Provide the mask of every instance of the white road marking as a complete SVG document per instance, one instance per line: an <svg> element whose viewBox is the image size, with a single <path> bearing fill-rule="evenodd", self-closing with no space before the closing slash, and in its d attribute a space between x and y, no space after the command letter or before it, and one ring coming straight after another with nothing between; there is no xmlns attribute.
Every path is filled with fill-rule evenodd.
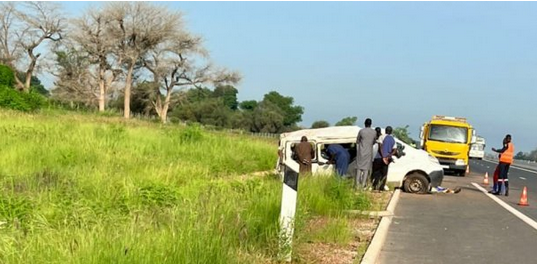
<svg viewBox="0 0 537 264"><path fill-rule="evenodd" d="M519 177L520 179L525 180L527 179L524 177Z"/></svg>
<svg viewBox="0 0 537 264"><path fill-rule="evenodd" d="M520 170L532 173L537 174L537 171L533 170L529 170L521 167L519 167L515 165L511 165L510 168L514 168ZM488 162L494 163L491 161L485 160ZM487 168L489 168L488 165Z"/></svg>
<svg viewBox="0 0 537 264"><path fill-rule="evenodd" d="M490 194L482 187L479 184L472 182L472 185L481 191L490 198L511 213L526 223L530 226L537 230L537 222L527 216L523 214L506 203L497 197L491 194Z"/></svg>

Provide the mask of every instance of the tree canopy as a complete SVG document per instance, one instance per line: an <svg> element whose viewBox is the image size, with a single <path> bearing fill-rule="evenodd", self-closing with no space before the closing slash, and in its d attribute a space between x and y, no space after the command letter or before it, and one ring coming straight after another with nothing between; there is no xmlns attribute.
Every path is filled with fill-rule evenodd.
<svg viewBox="0 0 537 264"><path fill-rule="evenodd" d="M356 125L357 117L353 116L354 117L346 117L336 123L335 126L351 126Z"/></svg>
<svg viewBox="0 0 537 264"><path fill-rule="evenodd" d="M409 125L404 126L406 127L397 127L393 129L393 135L402 141L412 146L416 146L417 141L411 138L410 136L410 132L408 132Z"/></svg>
<svg viewBox="0 0 537 264"><path fill-rule="evenodd" d="M330 125L327 121L323 120L320 120L313 122L311 128L322 128L329 127Z"/></svg>
<svg viewBox="0 0 537 264"><path fill-rule="evenodd" d="M269 102L273 104L279 108L283 113L284 118L283 123L284 126L290 126L299 122L302 121L302 116L304 109L300 106L294 106L294 101L293 97L287 97L282 95L275 91L272 91L264 95L263 102Z"/></svg>

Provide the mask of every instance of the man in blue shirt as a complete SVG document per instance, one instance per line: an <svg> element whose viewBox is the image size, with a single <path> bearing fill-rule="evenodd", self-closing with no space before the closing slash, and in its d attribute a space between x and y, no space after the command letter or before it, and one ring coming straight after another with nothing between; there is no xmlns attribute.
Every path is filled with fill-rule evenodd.
<svg viewBox="0 0 537 264"><path fill-rule="evenodd" d="M348 151L340 145L336 144L332 144L327 147L326 151L330 158L328 163L334 164L335 162L336 170L337 174L342 177L346 175L350 159L350 155Z"/></svg>
<svg viewBox="0 0 537 264"><path fill-rule="evenodd" d="M391 126L387 126L385 130L386 135L385 136L378 152L376 155L373 165L373 189L376 190L383 191L386 183L389 164L393 161L392 158L393 153L395 144L395 140L391 134L393 130Z"/></svg>

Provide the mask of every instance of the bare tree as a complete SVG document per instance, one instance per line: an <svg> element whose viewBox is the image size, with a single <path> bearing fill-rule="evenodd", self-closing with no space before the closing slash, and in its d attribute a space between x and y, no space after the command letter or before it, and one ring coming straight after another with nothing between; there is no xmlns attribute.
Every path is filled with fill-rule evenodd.
<svg viewBox="0 0 537 264"><path fill-rule="evenodd" d="M195 87L210 83L215 85L227 83L235 83L240 80L240 76L236 73L225 70L214 70L210 64L202 67L198 67L185 58L182 53L176 53L170 58L161 60L157 57L151 61L147 60L144 64L148 70L152 72L154 78L153 82L158 84L155 90L155 96L150 97L153 99L151 102L155 110L163 123L167 121L167 114L171 104L172 93L177 90Z"/></svg>
<svg viewBox="0 0 537 264"><path fill-rule="evenodd" d="M108 29L112 39L117 40L116 45L115 55L117 63L124 66L125 70L124 105L124 118L130 118L130 103L131 89L133 81L133 73L137 64L144 55L150 50L162 43L169 34L174 30L178 17L173 13L171 13L164 7L145 2L114 2L106 5L104 9L104 14L110 21Z"/></svg>
<svg viewBox="0 0 537 264"><path fill-rule="evenodd" d="M172 101L172 95L175 90L184 89L210 83L215 85L227 83L237 83L240 79L240 74L223 69L217 69L207 62L208 52L202 47L202 39L187 32L184 28L180 14L170 16L177 20L173 29L165 38L163 42L145 54L142 58L143 66L153 75L153 83L157 84L155 87L154 95L150 97L152 105L164 124L167 119L167 114L170 108Z"/></svg>
<svg viewBox="0 0 537 264"><path fill-rule="evenodd" d="M66 102L82 104L86 106L95 106L97 103L97 95L99 92L96 83L96 78L91 72L90 68L91 64L90 60L86 54L70 45L65 45L65 49L56 51L57 65L57 70L52 74L58 78L55 83L55 87L52 91L52 98L54 98Z"/></svg>
<svg viewBox="0 0 537 264"><path fill-rule="evenodd" d="M99 111L104 111L107 97L112 82L116 80L121 71L120 69L113 69L112 65L109 61L109 56L113 51L114 40L111 38L106 29L110 22L101 10L91 8L82 17L74 20L74 27L72 30L72 38L88 56L90 63L97 66L97 81L99 88L98 99L99 107Z"/></svg>
<svg viewBox="0 0 537 264"><path fill-rule="evenodd" d="M15 42L17 29L18 27L17 23L18 21L16 15L17 11L14 2L2 2L0 5L0 63L13 67L21 55L21 49L20 42L16 41Z"/></svg>
<svg viewBox="0 0 537 264"><path fill-rule="evenodd" d="M36 50L48 41L58 41L62 39L62 34L65 28L64 21L57 4L50 2L24 2L22 8L18 8L14 3L2 3L0 19L1 33L0 45L2 57L2 61L14 69L25 72L25 79L21 80L15 73L15 80L19 89L28 92L30 89L31 78L35 71L41 53L36 53Z"/></svg>

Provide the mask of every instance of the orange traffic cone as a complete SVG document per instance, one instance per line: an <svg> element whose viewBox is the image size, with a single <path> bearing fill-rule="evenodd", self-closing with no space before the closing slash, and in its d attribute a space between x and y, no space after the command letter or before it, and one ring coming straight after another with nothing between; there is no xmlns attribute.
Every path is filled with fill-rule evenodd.
<svg viewBox="0 0 537 264"><path fill-rule="evenodd" d="M527 199L527 190L526 185L524 188L519 202L518 205L523 206L529 206Z"/></svg>
<svg viewBox="0 0 537 264"><path fill-rule="evenodd" d="M485 185L489 185L488 172L486 172L484 177L484 181L483 184Z"/></svg>

